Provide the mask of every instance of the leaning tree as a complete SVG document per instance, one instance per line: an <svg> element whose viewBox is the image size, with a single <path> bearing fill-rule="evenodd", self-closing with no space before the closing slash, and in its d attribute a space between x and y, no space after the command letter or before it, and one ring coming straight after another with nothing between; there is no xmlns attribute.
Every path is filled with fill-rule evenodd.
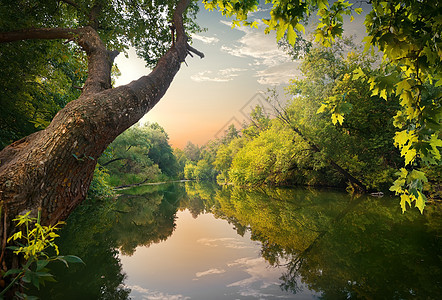
<svg viewBox="0 0 442 300"><path fill-rule="evenodd" d="M201 53L189 46L186 29L197 29L193 19L197 6L192 0L62 0L18 1L0 0L0 43L14 43L27 40L58 40L77 44L87 55L88 75L79 98L69 103L56 114L49 126L9 145L0 152L0 202L2 222L0 233L3 250L12 218L24 210L41 208L44 223L52 223L64 218L84 199L92 178L97 159L107 146L122 132L136 122L159 101L164 94L187 55L192 52L202 57ZM433 0L393 0L389 1L371 0L372 8L365 20L368 36L365 40L367 49L377 47L384 54L383 75L364 74L362 69L348 75L355 79L363 77L370 83L373 93L387 100L393 97L399 97L401 107L395 117L396 134L394 140L405 159L405 165L391 190L401 195L402 209L413 202L422 211L426 202L421 187L427 179L424 173L417 170L422 164L441 165L441 92L442 80L441 3ZM271 7L269 18L263 20L267 31L276 30L277 39L285 37L292 46L303 27L300 22L317 11L320 19L315 32L316 40L328 46L343 30L343 16L362 11L345 0L338 0L330 3L326 0L265 0ZM111 87L111 67L118 50L127 45L135 46L149 64L156 64L152 72L127 85L116 88ZM248 21L248 13L257 10L258 0L202 0L206 8L219 10L222 14L235 17L233 25L258 26L257 20ZM323 110L329 111L341 124L344 120L344 112L339 109L345 104L345 97L325 100ZM163 43L168 38L171 45Z"/></svg>
<svg viewBox="0 0 442 300"><path fill-rule="evenodd" d="M7 146L0 153L0 165L1 237L3 253L7 237L10 233L12 218L26 210L41 209L42 223L54 223L65 218L85 197L92 179L97 160L106 148L117 136L139 120L158 102L165 93L187 55L192 52L203 58L203 54L190 46L186 32L195 28L195 23L189 18L195 14L197 7L191 0L129 1L123 0L109 1L67 0L51 1L47 0L36 3L24 1L2 1L2 13L9 6L12 11L22 8L31 14L30 22L20 22L19 15L16 23L19 28L1 28L0 43L16 43L27 40L58 40L62 43L76 43L87 56L88 75L78 99L70 102L55 115L50 125ZM123 86L111 88L111 71L114 59L119 52L108 47L120 49L127 45L137 46L149 63L157 62L151 73ZM170 38L169 45L164 40Z"/></svg>

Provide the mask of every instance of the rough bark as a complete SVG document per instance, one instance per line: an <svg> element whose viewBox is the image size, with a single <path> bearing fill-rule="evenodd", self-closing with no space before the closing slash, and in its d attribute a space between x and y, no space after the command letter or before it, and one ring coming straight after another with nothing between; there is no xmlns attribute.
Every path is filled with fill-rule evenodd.
<svg viewBox="0 0 442 300"><path fill-rule="evenodd" d="M176 42L160 60L154 70L149 74L127 85L112 89L110 81L111 67L117 52L108 51L92 26L76 29L34 29L10 33L0 33L0 42L10 42L26 39L65 39L74 40L84 49L88 56L88 68L89 74L81 96L76 100L71 102L55 116L51 123L46 129L30 135L8 146L0 152L0 203L5 223L0 226L0 241L13 229L11 221L15 216L29 210L42 209L42 224L52 224L66 218L73 209L85 199L93 174L97 159L111 142L121 133L140 119L162 98L187 55L189 50L182 20L182 15L190 0L183 0L177 5L173 19L176 29Z"/></svg>

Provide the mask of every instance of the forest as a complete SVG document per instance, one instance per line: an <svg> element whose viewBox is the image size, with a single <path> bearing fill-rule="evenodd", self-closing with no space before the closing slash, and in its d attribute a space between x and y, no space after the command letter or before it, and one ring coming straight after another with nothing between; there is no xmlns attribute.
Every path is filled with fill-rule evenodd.
<svg viewBox="0 0 442 300"><path fill-rule="evenodd" d="M54 241L57 230L74 210L87 199L112 199L122 188L178 180L215 181L221 185L249 188L299 185L338 188L353 194L395 195L402 211L417 208L422 215L427 204L439 202L442 196L441 124L442 114L442 71L441 6L437 1L372 1L364 22L367 34L361 47L343 34L343 18L361 14L363 10L346 1L309 0L304 2L265 0L269 15L258 22L250 16L258 9L259 1L228 1L206 0L200 2L188 0L137 1L67 0L15 1L1 0L0 5L0 195L1 286L9 288L21 281L37 286L53 278L45 269L50 260L59 260L66 264L82 262L77 256L60 256ZM295 60L300 60L302 76L292 80L282 93L270 88L265 94L266 102L271 108L255 106L240 128L231 125L221 138L212 140L201 146L190 142L182 149L172 149L167 132L157 123L139 123L140 119L160 101L182 66L193 56L204 57L191 43L192 34L204 31L198 24L196 17L199 8L217 12L231 19L232 26L246 26L276 33L276 43ZM113 87L121 71L113 64L115 57L133 47L153 71L128 84ZM304 36L307 21L313 14L318 19L311 37ZM54 248L57 255L49 260L45 248ZM35 223L36 228L29 230L28 225Z"/></svg>

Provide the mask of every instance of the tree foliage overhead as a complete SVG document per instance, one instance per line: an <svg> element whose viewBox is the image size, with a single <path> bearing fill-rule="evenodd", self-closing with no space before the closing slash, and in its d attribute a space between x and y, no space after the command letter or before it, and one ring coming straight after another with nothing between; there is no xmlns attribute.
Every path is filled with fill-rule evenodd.
<svg viewBox="0 0 442 300"><path fill-rule="evenodd" d="M0 149L14 141L46 127L58 111L69 102L78 98L88 75L87 57L77 43L62 43L58 41L44 40L49 37L39 37L32 33L32 29L66 29L76 29L90 26L96 30L107 48L121 52L133 46L139 55L145 59L147 66L154 67L158 60L172 44L171 24L173 11L177 1L170 0L162 1L139 0L133 1L106 1L100 0L16 1L2 0L0 4L0 40L6 39L4 33L11 32L30 35L43 40L24 40L13 43L0 43L0 104L3 109L0 112ZM192 1L184 18L185 27L191 32L201 30L195 22L198 5Z"/></svg>
<svg viewBox="0 0 442 300"><path fill-rule="evenodd" d="M2 32L24 30L31 28L77 28L89 26L97 30L108 49L123 51L132 46L136 48L138 54L144 57L148 66L153 67L161 56L165 53L172 43L171 31L169 27L172 21L173 14L177 0L161 0L157 1L147 0L120 0L116 1L98 0L43 0L38 2L21 0L15 1L2 0L0 8L0 26ZM186 27L191 31L200 30L199 26L195 22L198 5L193 1L189 6L183 21Z"/></svg>

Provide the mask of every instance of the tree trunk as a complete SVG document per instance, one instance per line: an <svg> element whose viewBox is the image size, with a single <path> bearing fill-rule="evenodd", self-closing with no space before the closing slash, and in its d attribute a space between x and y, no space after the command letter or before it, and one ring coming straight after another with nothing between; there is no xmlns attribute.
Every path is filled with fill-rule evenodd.
<svg viewBox="0 0 442 300"><path fill-rule="evenodd" d="M84 87L82 95L76 100L71 102L57 114L46 129L30 135L8 146L0 152L0 199L1 209L0 242L13 231L11 220L17 215L33 209L35 214L38 207L42 209L42 224L53 224L67 217L72 210L84 200L92 179L97 160L109 144L121 133L139 120L162 98L189 51L202 55L188 45L182 22L182 15L190 0L181 0L176 8L173 20L176 30L176 40L151 73L127 85L112 89L110 85L110 73L113 60L117 53L106 50L96 31L91 27L76 29L32 29L25 31L0 34L0 42L11 42L16 40L42 38L73 39L87 52L89 75Z"/></svg>

